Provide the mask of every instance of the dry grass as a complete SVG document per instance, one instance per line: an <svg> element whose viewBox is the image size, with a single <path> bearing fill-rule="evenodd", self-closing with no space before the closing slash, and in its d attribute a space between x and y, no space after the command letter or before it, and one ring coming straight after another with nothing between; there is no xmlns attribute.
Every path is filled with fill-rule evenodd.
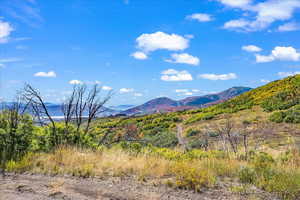
<svg viewBox="0 0 300 200"><path fill-rule="evenodd" d="M291 149L289 153L281 154L275 151L276 156L270 156L270 154L257 154L255 158L251 161L244 161L237 159L232 156L216 157L214 152L203 152L199 151L184 153L173 150L161 149L156 149L155 153L149 151L136 152L124 150L119 147L108 149L104 148L98 151L94 151L69 147L61 147L52 153L27 154L21 162L12 162L7 165L8 170L17 172L30 171L35 173L50 174L67 174L80 177L98 177L103 178L113 176L119 177L130 176L135 177L141 181L145 181L149 179L154 179L168 184L169 186L197 191L207 188L215 187L219 182L239 180L246 184L252 184L269 192L272 192L284 199L296 199L300 193L300 157L298 151ZM203 157L194 155L204 155Z"/></svg>
<svg viewBox="0 0 300 200"><path fill-rule="evenodd" d="M52 154L39 154L33 162L33 171L39 173L48 173L67 174L86 177L91 176L103 177L108 176L126 176L130 175L145 176L150 176L155 178L159 178L163 176L168 175L171 163L172 162L158 157L144 155L134 156L127 152L123 151L120 149L113 149L95 152L95 151L86 150L69 147L60 147Z"/></svg>

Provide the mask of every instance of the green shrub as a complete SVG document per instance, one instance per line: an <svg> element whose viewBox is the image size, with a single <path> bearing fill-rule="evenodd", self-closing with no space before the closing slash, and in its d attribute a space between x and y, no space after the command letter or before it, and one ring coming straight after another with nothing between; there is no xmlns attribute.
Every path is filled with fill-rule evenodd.
<svg viewBox="0 0 300 200"><path fill-rule="evenodd" d="M196 192L200 192L202 188L209 188L214 186L216 182L216 176L208 169L201 169L196 167L192 167L195 166L188 163L180 162L175 164L172 168L172 172L176 175L176 181L175 186L182 189L194 190Z"/></svg>
<svg viewBox="0 0 300 200"><path fill-rule="evenodd" d="M33 153L28 153L19 161L10 160L10 161L6 163L6 170L9 172L14 172L23 173L30 170L32 167L32 162L34 158L34 157Z"/></svg>
<svg viewBox="0 0 300 200"><path fill-rule="evenodd" d="M256 174L254 169L249 167L242 167L239 172L238 174L239 180L243 183L248 183L252 184L254 183L256 178Z"/></svg>
<svg viewBox="0 0 300 200"><path fill-rule="evenodd" d="M147 142L155 146L163 148L174 147L178 144L178 140L175 134L176 133L170 132L163 132L150 136L146 136L145 139Z"/></svg>
<svg viewBox="0 0 300 200"><path fill-rule="evenodd" d="M278 123L282 123L284 120L286 116L287 115L283 112L276 112L272 114L269 119L270 121Z"/></svg>
<svg viewBox="0 0 300 200"><path fill-rule="evenodd" d="M199 134L200 133L202 132L200 130L196 130L191 128L187 130L186 136L189 137L195 136Z"/></svg>

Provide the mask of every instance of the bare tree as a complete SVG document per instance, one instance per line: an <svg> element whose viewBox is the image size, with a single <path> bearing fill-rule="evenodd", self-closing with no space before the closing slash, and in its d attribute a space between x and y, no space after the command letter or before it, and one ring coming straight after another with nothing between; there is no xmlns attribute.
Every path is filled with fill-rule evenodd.
<svg viewBox="0 0 300 200"><path fill-rule="evenodd" d="M234 134L234 124L232 120L228 117L226 117L225 123L221 124L215 126L215 131L219 134L223 141L224 145L225 148L226 144L226 141L228 141L234 153L237 153L238 139L238 135L236 134Z"/></svg>
<svg viewBox="0 0 300 200"><path fill-rule="evenodd" d="M108 110L105 107L104 109L104 104L106 104L110 99L112 94L111 92L103 98L100 96L101 90L101 89L97 84L95 85L94 85L92 89L89 91L88 96L86 102L87 100L86 106L87 104L87 114L88 112L87 120L87 124L84 133L86 134L89 130L92 120L94 119L100 114Z"/></svg>
<svg viewBox="0 0 300 200"><path fill-rule="evenodd" d="M70 96L67 98L66 99L63 103L61 107L62 112L64 116L64 120L66 128L68 128L69 125L72 119L75 112L75 104L74 106L75 101L76 91L75 87L74 87L72 92Z"/></svg>
<svg viewBox="0 0 300 200"><path fill-rule="evenodd" d="M106 111L105 107L104 109L104 104L106 104L110 99L113 93L109 92L103 99L101 96L101 89L96 83L89 91L85 85L80 85L73 88L73 92L68 104L70 104L71 98L73 106L69 105L68 108L72 108L71 109L73 114L74 111L74 119L76 126L76 132L77 134L75 143L79 143L80 139L80 130L83 124L86 122L86 125L84 129L84 134L87 134L90 128L91 122L101 113Z"/></svg>
<svg viewBox="0 0 300 200"><path fill-rule="evenodd" d="M50 114L46 105L41 95L38 90L34 88L30 85L29 84L25 84L24 90L23 93L23 97L26 101L28 105L30 105L32 111L34 115L39 121L42 126L44 123L44 117L48 117L47 118L50 122L52 126L53 141L52 139L52 141L53 145L57 145L59 143L58 138L56 126L54 121Z"/></svg>
<svg viewBox="0 0 300 200"><path fill-rule="evenodd" d="M75 122L77 126L77 132L79 132L79 130L83 122L84 112L86 110L86 106L87 102L85 101L85 97L86 91L87 89L85 85L80 85L76 87L74 87L75 93Z"/></svg>

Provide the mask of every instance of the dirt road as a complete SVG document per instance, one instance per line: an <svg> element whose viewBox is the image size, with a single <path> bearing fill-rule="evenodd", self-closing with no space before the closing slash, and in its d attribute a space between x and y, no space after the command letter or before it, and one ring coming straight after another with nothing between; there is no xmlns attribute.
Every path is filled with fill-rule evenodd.
<svg viewBox="0 0 300 200"><path fill-rule="evenodd" d="M80 200L158 200L220 200L248 199L249 196L241 196L230 192L224 189L220 188L212 190L208 190L201 193L195 193L191 191L177 190L161 185L154 186L154 183L149 182L143 183L136 181L131 178L112 178L107 180L95 179L84 179L69 177L55 177L40 175L11 175L11 174L2 179L0 177L0 200ZM265 197L262 197L262 199L269 199Z"/></svg>

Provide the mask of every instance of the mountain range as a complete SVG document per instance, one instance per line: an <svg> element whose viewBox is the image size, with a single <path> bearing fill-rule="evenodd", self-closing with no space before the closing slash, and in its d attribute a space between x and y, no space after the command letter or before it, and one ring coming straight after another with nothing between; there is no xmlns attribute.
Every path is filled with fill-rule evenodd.
<svg viewBox="0 0 300 200"><path fill-rule="evenodd" d="M234 97L251 90L251 88L245 87L234 87L219 93L206 95L202 96L196 96L190 97L180 100L175 100L165 97L156 98L149 101L143 104L138 106L130 105L126 105L112 106L105 108L106 111L100 116L123 115L129 116L136 115L142 115L156 113L160 113L177 111L205 107L223 102ZM61 104L49 103L47 101L46 105L51 116L58 117L64 116L61 110ZM10 107L14 102L3 102L2 104L6 106L6 107Z"/></svg>
<svg viewBox="0 0 300 200"><path fill-rule="evenodd" d="M203 96L196 96L190 97L180 100L174 100L166 97L162 97L151 100L139 106L134 107L121 112L121 114L128 115L141 115L154 113L158 113L176 111L191 109L205 107L226 101L227 100L244 93L251 90L253 88L245 87L233 87L231 88L219 93L205 95Z"/></svg>

